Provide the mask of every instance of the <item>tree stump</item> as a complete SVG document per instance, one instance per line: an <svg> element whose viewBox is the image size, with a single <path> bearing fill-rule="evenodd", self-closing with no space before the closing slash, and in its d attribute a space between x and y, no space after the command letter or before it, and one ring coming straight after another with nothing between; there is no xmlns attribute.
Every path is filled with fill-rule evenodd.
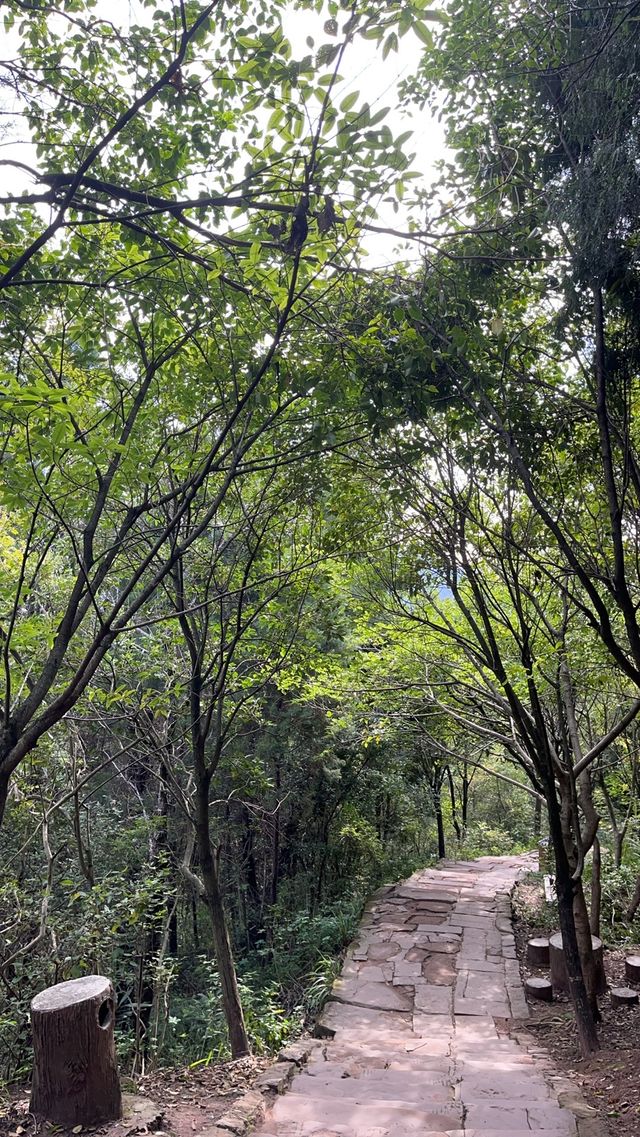
<svg viewBox="0 0 640 1137"><path fill-rule="evenodd" d="M639 1001L639 997L637 992L629 988L612 988L610 993L611 997L611 1004L613 1007L637 1005Z"/></svg>
<svg viewBox="0 0 640 1137"><path fill-rule="evenodd" d="M546 978L528 977L525 982L525 986L526 994L532 998L541 1001L552 1002L553 996L553 990L551 982Z"/></svg>
<svg viewBox="0 0 640 1137"><path fill-rule="evenodd" d="M633 982L640 982L640 956L634 955L635 956L630 956L625 959L625 973L627 979Z"/></svg>
<svg viewBox="0 0 640 1137"><path fill-rule="evenodd" d="M528 941L527 950L527 961L531 966L544 968L549 967L549 941L548 937L534 937Z"/></svg>
<svg viewBox="0 0 640 1137"><path fill-rule="evenodd" d="M549 939L550 965L550 977L554 993L569 993L569 988L568 976L565 961L561 933L555 933ZM606 989L606 978L604 970L602 941L598 937L592 936L592 946L595 959L596 981L596 994L603 995Z"/></svg>
<svg viewBox="0 0 640 1137"><path fill-rule="evenodd" d="M34 1053L34 1065L30 1109L35 1116L63 1125L88 1125L121 1118L121 1094L116 1062L114 1037L115 999L110 979L93 975L52 986L36 995L31 1004L31 1017Z"/></svg>

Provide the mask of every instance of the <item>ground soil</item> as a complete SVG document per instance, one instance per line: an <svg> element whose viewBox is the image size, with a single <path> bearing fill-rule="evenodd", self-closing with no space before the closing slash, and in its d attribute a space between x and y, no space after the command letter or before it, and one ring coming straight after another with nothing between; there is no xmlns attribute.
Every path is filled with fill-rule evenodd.
<svg viewBox="0 0 640 1137"><path fill-rule="evenodd" d="M599 1027L601 1051L589 1060L580 1060L571 1004L567 998L555 996L552 1005L529 1000L530 1016L526 1028L549 1053L558 1067L569 1075L579 1086L587 1103L597 1109L602 1118L608 1120L610 1130L617 1137L637 1137L640 1133L640 1101L637 1093L640 1080L640 1007L611 1008L608 992L601 1000L602 1022ZM528 967L526 960L527 939L537 935L549 935L548 911L539 879L521 881L514 891L515 924L514 929L523 980L530 975L548 977L548 971ZM605 970L609 986L635 987L640 994L640 985L631 983L625 977L624 962L627 955L640 954L640 945L629 943L622 949L604 950Z"/></svg>
<svg viewBox="0 0 640 1137"><path fill-rule="evenodd" d="M128 1085L123 1079L123 1090L135 1094L134 1109L130 1098L127 1119L106 1125L73 1130L73 1134L94 1134L98 1137L127 1137L132 1134L150 1134L164 1137L193 1137L214 1124L246 1090L250 1088L260 1072L270 1064L271 1059L244 1058L234 1061L213 1063L208 1066L179 1069L160 1068ZM0 1136L5 1137L35 1137L36 1133L65 1137L66 1130L48 1123L38 1126L29 1112L29 1087L16 1088L8 1099L0 1102Z"/></svg>

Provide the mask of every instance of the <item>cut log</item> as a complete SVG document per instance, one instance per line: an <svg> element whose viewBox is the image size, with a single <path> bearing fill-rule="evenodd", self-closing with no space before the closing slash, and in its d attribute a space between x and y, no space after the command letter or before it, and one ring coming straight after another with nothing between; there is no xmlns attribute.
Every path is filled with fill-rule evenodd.
<svg viewBox="0 0 640 1137"><path fill-rule="evenodd" d="M556 933L549 938L550 963L550 977L554 994L569 992L569 984L564 955L561 933ZM592 936L592 947L595 959L596 981L596 995L603 995L606 989L606 978L604 970L602 941L598 937Z"/></svg>
<svg viewBox="0 0 640 1137"><path fill-rule="evenodd" d="M625 958L625 973L627 979L633 982L640 982L640 956L635 955Z"/></svg>
<svg viewBox="0 0 640 1137"><path fill-rule="evenodd" d="M525 989L528 996L534 999L548 1002L552 1002L553 996L553 990L551 982L544 978L530 977L525 980Z"/></svg>
<svg viewBox="0 0 640 1137"><path fill-rule="evenodd" d="M639 997L637 992L629 988L612 988L610 993L611 995L611 1003L613 1007L638 1005Z"/></svg>
<svg viewBox="0 0 640 1137"><path fill-rule="evenodd" d="M36 1116L64 1126L89 1125L120 1119L122 1110L121 1094L117 1070L114 1038L115 998L111 981L105 977L92 975L53 986L37 994L30 1004L34 1054L34 1066L30 1110Z"/></svg>
<svg viewBox="0 0 640 1137"><path fill-rule="evenodd" d="M549 941L548 937L534 937L528 941L527 950L527 961L531 966L544 968L549 967Z"/></svg>

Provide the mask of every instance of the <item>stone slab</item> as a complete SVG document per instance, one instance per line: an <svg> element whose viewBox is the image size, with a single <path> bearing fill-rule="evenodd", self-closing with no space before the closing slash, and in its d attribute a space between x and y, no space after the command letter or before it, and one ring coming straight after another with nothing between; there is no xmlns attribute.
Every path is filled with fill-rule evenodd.
<svg viewBox="0 0 640 1137"><path fill-rule="evenodd" d="M371 943L367 950L367 959L371 961L388 961L400 955L402 950L401 946L393 941L389 941L385 943Z"/></svg>
<svg viewBox="0 0 640 1137"><path fill-rule="evenodd" d="M491 962L484 958L475 960L470 962L467 956L458 954L455 960L455 968L467 970L472 967L476 973L480 972L488 974L504 975L505 971L503 962Z"/></svg>
<svg viewBox="0 0 640 1137"><path fill-rule="evenodd" d="M348 1094L349 1101L366 1105L369 1100L401 1102L429 1110L434 1105L446 1105L454 1099L454 1089L442 1078L434 1080L426 1077L424 1072L392 1071L388 1069L360 1068L352 1065L349 1069L330 1069L326 1072L316 1068L299 1075L292 1082L291 1093L341 1100Z"/></svg>
<svg viewBox="0 0 640 1137"><path fill-rule="evenodd" d="M458 899L458 892L450 890L444 885L441 887L435 887L430 883L423 885L403 886L399 887L396 891L399 896L420 900L429 901L444 902L454 904Z"/></svg>
<svg viewBox="0 0 640 1137"><path fill-rule="evenodd" d="M445 954L436 954L424 962L421 969L423 978L430 984L451 986L454 982L456 973L455 968L455 959Z"/></svg>
<svg viewBox="0 0 640 1137"><path fill-rule="evenodd" d="M416 1011L421 1011L433 1014L451 1014L452 1006L452 991L449 987L432 984L424 984L415 988L415 998L414 1005Z"/></svg>
<svg viewBox="0 0 640 1137"><path fill-rule="evenodd" d="M457 1015L477 1015L482 1016L488 1014L495 1018L509 1018L510 1007L507 1000L501 1001L493 1000L490 998L486 999L468 998L467 997L454 999L454 1013Z"/></svg>
<svg viewBox="0 0 640 1137"><path fill-rule="evenodd" d="M480 1131L484 1134L487 1129L509 1134L516 1130L551 1130L568 1135L574 1135L576 1131L575 1122L572 1116L553 1104L514 1102L507 1100L495 1105L471 1105L467 1107L465 1115L465 1127Z"/></svg>
<svg viewBox="0 0 640 1137"><path fill-rule="evenodd" d="M460 1088L460 1097L464 1105L468 1106L498 1101L501 1105L506 1100L524 1099L527 1101L548 1102L551 1096L549 1087L542 1076L532 1069L529 1073L524 1066L520 1072L493 1072L489 1080L486 1075L466 1073Z"/></svg>
<svg viewBox="0 0 640 1137"><path fill-rule="evenodd" d="M444 1132L460 1127L462 1110L454 1105L437 1109L422 1110L403 1103L371 1100L367 1105L352 1101L347 1097L337 1100L317 1099L288 1094L276 1100L270 1119L271 1126L275 1121L276 1133L282 1122L292 1121L303 1127L307 1122L307 1128L300 1128L300 1135L317 1133L321 1126L330 1130L338 1125L340 1133L382 1133L386 1137L402 1137L406 1134L412 1133L424 1137L425 1132L436 1131Z"/></svg>

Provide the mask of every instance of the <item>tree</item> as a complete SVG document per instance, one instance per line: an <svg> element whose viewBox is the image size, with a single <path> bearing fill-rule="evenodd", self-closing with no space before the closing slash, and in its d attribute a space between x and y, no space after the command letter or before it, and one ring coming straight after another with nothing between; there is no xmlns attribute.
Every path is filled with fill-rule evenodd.
<svg viewBox="0 0 640 1137"><path fill-rule="evenodd" d="M323 371L294 366L289 339L304 315L310 356L338 317L341 280L355 248L354 232L368 214L367 194L401 178L407 162L388 129L372 130L381 118L351 96L334 105L344 58L357 34L380 36L402 16L402 4L355 13L314 53L295 61L280 24L281 8L263 5L247 24L246 4L238 3L235 22L217 5L181 4L126 32L92 14L90 5L33 10L10 4L4 23L18 39L16 59L4 64L5 81L15 92L41 165L2 160L35 183L36 191L5 194L5 267L0 283L8 299L3 339L5 439L2 502L10 535L12 570L5 584L3 624L4 700L0 779L0 820L4 813L10 780L20 763L76 703L101 668L118 637L128 632L195 540L208 528L257 444L294 405L316 422L323 399L332 405L335 369L327 387L317 380ZM183 520L196 509L201 525L179 541ZM240 219L225 234L223 218L239 211ZM274 107L265 127L255 108ZM318 111L308 112L308 99L321 91ZM341 188L340 217L331 202Z"/></svg>

